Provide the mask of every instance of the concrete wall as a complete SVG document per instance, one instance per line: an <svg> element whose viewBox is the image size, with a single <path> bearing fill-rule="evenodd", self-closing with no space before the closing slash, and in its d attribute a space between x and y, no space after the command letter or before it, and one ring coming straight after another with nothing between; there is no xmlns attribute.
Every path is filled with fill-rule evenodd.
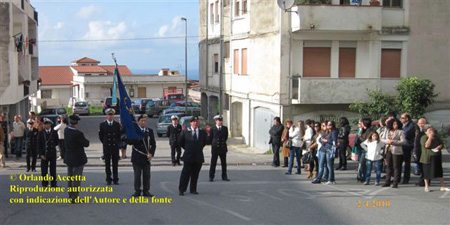
<svg viewBox="0 0 450 225"><path fill-rule="evenodd" d="M434 0L432 5L428 0L416 0L411 2L410 7L411 15L409 19L411 28L410 39L408 43L408 76L417 76L426 79L430 79L436 86L435 90L439 95L436 100L439 102L450 102L450 96L450 28L449 24L450 18L450 1L446 0Z"/></svg>
<svg viewBox="0 0 450 225"><path fill-rule="evenodd" d="M450 122L450 85L450 28L449 24L450 18L450 1L446 0L436 0L431 4L426 0L414 0L409 3L410 13L409 19L411 32L408 44L408 76L416 76L425 79L429 79L436 85L435 92L439 94L434 104L427 109L428 113L425 114L431 124L439 128L446 127Z"/></svg>
<svg viewBox="0 0 450 225"><path fill-rule="evenodd" d="M0 1L0 84L0 112L6 112L13 110L15 114L19 114L24 115L28 114L29 106L28 96L34 94L37 90L37 76L36 71L38 70L37 45L33 46L35 51L33 55L29 54L28 49L23 53L19 54L14 44L14 40L13 35L20 33L30 38L37 38L37 24L34 20L34 11L28 1L24 3L25 11L21 9L21 4L16 4L20 1L13 1L13 5L8 1ZM30 81L28 95L24 93L24 86L23 81Z"/></svg>

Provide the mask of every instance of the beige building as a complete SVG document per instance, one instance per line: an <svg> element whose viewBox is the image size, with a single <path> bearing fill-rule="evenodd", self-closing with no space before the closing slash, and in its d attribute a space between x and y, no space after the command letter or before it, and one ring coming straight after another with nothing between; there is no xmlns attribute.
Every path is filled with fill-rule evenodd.
<svg viewBox="0 0 450 225"><path fill-rule="evenodd" d="M20 0L0 0L0 113L7 114L9 121L12 121L14 115L22 115L23 118L27 118L30 107L30 103L27 97L33 94L39 89L38 58L38 43L37 39L38 29L38 14L28 0L18 1Z"/></svg>
<svg viewBox="0 0 450 225"><path fill-rule="evenodd" d="M448 1L438 1L441 6L425 7L426 1L398 0L381 0L381 6L370 6L368 0L362 0L361 6L345 4L350 1L330 0L329 4L298 4L286 11L279 8L277 1L249 0L225 0L221 11L222 1L209 0L200 2L200 76L202 107L202 114L210 119L216 114L219 97L220 69L223 63L223 114L233 137L241 137L246 144L258 148L263 152L269 149L269 139L268 132L274 116L281 116L281 118L325 120L346 116L354 119L358 115L348 109L349 104L368 99L366 89L377 89L387 92L392 92L399 79L413 75L422 74L437 85L437 90L448 94L439 96L439 101L448 101L449 74L448 59ZM424 51L441 62L432 74L425 74L426 69L410 64L417 60L430 65L436 60L422 56L417 59L416 56L423 53L415 47L413 53L408 48L414 44L409 42L411 32L416 43L425 42L436 39L430 32L422 31L422 27L428 25L419 18L409 19L415 16L410 12L426 14L435 29L441 29L437 34L441 42L433 48L441 52ZM220 45L221 33L223 38L223 61L220 56ZM443 13L437 18L431 18L438 13Z"/></svg>
<svg viewBox="0 0 450 225"><path fill-rule="evenodd" d="M67 106L76 101L88 101L91 105L100 106L105 97L109 97L112 95L113 83L114 65L101 65L100 61L86 57L72 61L71 66L41 66L39 69L39 74L42 81L41 90L31 100L36 111L40 111L43 107L50 106ZM136 98L163 98L163 89L175 90L184 87L184 76L179 75L179 72L164 69L160 71L160 75L134 75L126 65L119 65L118 67L129 96L133 99ZM168 72L166 74L163 70Z"/></svg>

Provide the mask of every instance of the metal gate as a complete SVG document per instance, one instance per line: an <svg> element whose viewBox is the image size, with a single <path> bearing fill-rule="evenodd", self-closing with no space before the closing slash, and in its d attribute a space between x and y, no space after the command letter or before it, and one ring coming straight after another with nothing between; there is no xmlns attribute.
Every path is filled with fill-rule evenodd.
<svg viewBox="0 0 450 225"><path fill-rule="evenodd" d="M267 108L256 108L254 112L254 131L253 129L254 139L253 137L254 142L253 143L256 148L266 151L269 150L269 142L270 138L269 133L268 133L271 127L272 123L272 119L275 117L273 111Z"/></svg>

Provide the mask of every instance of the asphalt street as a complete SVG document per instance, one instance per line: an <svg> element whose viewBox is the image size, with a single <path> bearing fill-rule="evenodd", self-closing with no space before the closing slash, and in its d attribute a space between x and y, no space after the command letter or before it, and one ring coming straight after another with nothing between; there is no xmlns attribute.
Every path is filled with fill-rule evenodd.
<svg viewBox="0 0 450 225"><path fill-rule="evenodd" d="M306 179L305 172L301 175L284 175L285 168L273 168L264 164L271 158L266 155L254 155L230 152L240 164L229 165L229 177L232 182L225 182L217 179L213 182L208 182L208 165L203 166L200 176L198 187L199 196L188 193L184 196L178 196L178 184L181 167L174 167L161 163L157 166L152 166L151 183L151 192L156 197L152 199L147 199L149 203L129 203L133 192L133 172L131 166L120 166L119 171L120 185L111 185L113 192L91 192L81 193L81 197L85 197L91 202L78 204L58 203L26 203L26 199L40 197L54 199L67 197L67 193L17 193L13 188L18 186L33 187L41 183L36 181L20 181L20 174L27 174L22 166L17 166L20 162L11 162L7 169L0 169L0 224L221 224L450 224L450 192L440 192L438 182L433 181L430 193L425 193L422 187L413 186L418 177L412 175L411 185L399 185L399 189L383 188L373 185L365 186L356 182L355 163L350 163L349 170L336 172L336 185L311 184L311 180ZM99 149L90 148L89 155L98 154L91 157L91 164L86 167L84 173L86 180L81 183L83 187L106 187L104 169L99 162L94 161L95 157L101 154ZM98 124L104 117L83 117L80 128L92 142L96 145ZM450 155L445 153L443 157L444 165L444 175L446 183L450 185ZM158 152L161 148L162 161L167 161L167 138L157 138ZM118 199L121 203L98 203L103 197L111 201ZM62 166L58 168L58 174L65 176L67 171ZM150 119L149 126L154 128L156 119ZM66 188L66 182L58 182L58 186ZM220 167L217 167L216 177L220 177ZM25 203L13 203L22 199ZM209 152L209 147L205 147L205 152ZM95 196L97 202L92 202Z"/></svg>

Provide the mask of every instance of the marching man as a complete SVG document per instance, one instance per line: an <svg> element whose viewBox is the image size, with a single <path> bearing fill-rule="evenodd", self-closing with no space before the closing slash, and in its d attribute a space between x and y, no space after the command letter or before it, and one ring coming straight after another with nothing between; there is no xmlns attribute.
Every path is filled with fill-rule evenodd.
<svg viewBox="0 0 450 225"><path fill-rule="evenodd" d="M122 131L121 133L121 126L118 122L114 121L115 110L111 108L104 110L107 115L107 120L101 123L98 134L99 134L99 138L103 145L103 153L105 161L105 165L106 179L107 185L111 185L111 181L116 185L118 185L118 169L119 153L119 149ZM111 178L111 160L112 162L113 174L113 178Z"/></svg>
<svg viewBox="0 0 450 225"><path fill-rule="evenodd" d="M179 142L179 137L182 130L182 128L180 124L178 124L178 118L175 114L171 118L172 124L167 127L167 135L169 138L169 142L171 149L171 153L172 163L174 167L176 164L181 165L180 162L181 148L178 142ZM176 152L176 156L175 158L175 154Z"/></svg>
<svg viewBox="0 0 450 225"><path fill-rule="evenodd" d="M132 146L132 154L131 161L133 165L134 175L134 184L135 192L133 196L138 198L141 194L141 178L142 176L143 187L143 191L142 196L149 197L153 197L153 195L149 193L150 187L150 179L151 175L150 173L151 161L154 156L156 148L156 144L154 136L153 130L147 127L147 114L143 114L138 117L138 123L139 127L145 135L143 139L137 140L129 140L129 142Z"/></svg>
<svg viewBox="0 0 450 225"><path fill-rule="evenodd" d="M49 118L44 118L44 129L39 132L37 142L38 149L41 160L41 173L43 177L47 176L49 167L50 165L50 176L53 178L51 182L51 187L56 187L57 182L56 181L56 160L57 156L56 151L57 153L56 147L59 142L58 133L51 128L53 123ZM42 184L43 188L48 186L48 181L44 180L43 179Z"/></svg>
<svg viewBox="0 0 450 225"><path fill-rule="evenodd" d="M227 150L228 128L225 126L223 126L223 117L217 114L214 118L216 125L212 127L210 134L211 146L211 161L209 175L209 182L213 182L215 175L215 171L218 158L220 157L221 164L222 168L222 181L229 181L227 174L227 167L226 160Z"/></svg>

